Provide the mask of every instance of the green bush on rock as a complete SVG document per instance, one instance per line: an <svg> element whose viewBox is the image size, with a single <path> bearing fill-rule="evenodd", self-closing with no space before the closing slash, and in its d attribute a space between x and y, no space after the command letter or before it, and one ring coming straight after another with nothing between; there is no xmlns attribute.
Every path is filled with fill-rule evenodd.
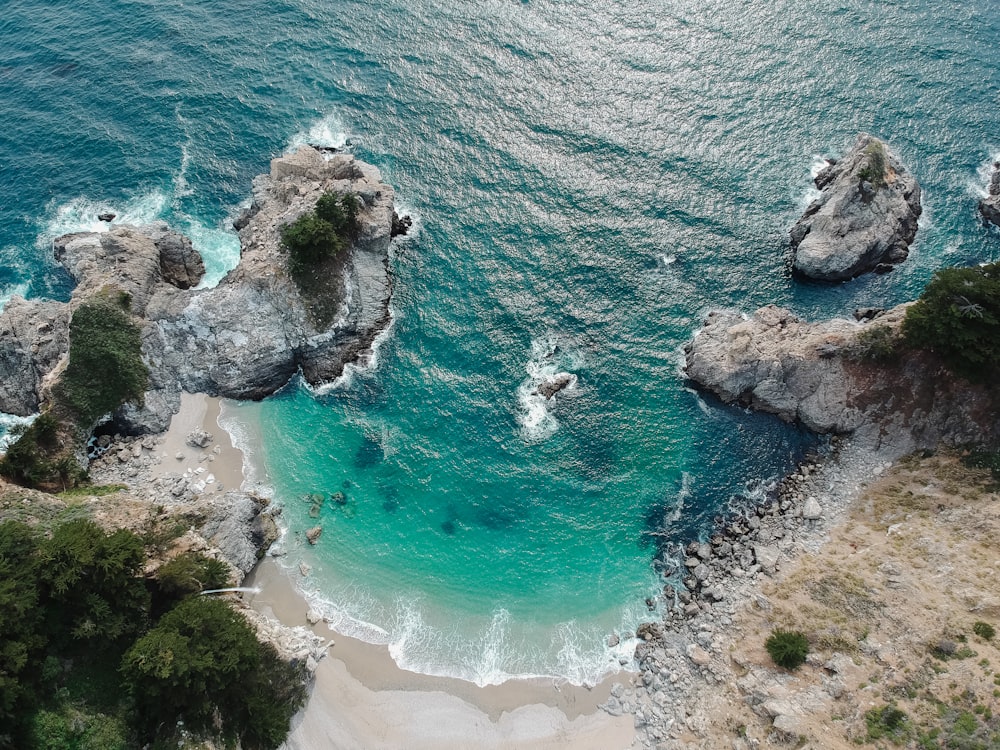
<svg viewBox="0 0 1000 750"><path fill-rule="evenodd" d="M319 265L343 252L357 234L359 204L356 196L350 193L342 195L332 192L326 192L319 199L314 210L304 214L281 230L282 245L289 253L289 271L297 280L305 277Z"/></svg>
<svg viewBox="0 0 1000 750"><path fill-rule="evenodd" d="M765 647L774 662L781 667L792 670L804 663L808 654L809 644L805 635L797 631L787 631L779 628L774 630L765 643Z"/></svg>
<svg viewBox="0 0 1000 750"><path fill-rule="evenodd" d="M911 347L929 350L939 355L952 370L968 379L981 382L994 382L1000 370L1000 262L971 268L951 268L939 270L925 289L919 300L908 309L901 328L906 342Z"/></svg>
<svg viewBox="0 0 1000 750"><path fill-rule="evenodd" d="M69 363L62 378L61 389L70 407L76 412L80 424L88 427L101 416L110 413L126 402L141 403L148 383L148 370L142 359L140 330L123 307L128 305L127 297L122 297L115 303L107 299L96 298L79 306L73 314L70 326L70 342Z"/></svg>

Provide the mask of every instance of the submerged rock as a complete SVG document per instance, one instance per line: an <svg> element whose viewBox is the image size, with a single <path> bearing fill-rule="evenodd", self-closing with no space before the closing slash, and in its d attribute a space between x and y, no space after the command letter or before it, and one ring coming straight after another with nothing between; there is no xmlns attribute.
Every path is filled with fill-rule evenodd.
<svg viewBox="0 0 1000 750"><path fill-rule="evenodd" d="M988 196L979 201L979 210L984 220L997 226L1000 226L1000 161L994 163L993 168L994 169L988 191Z"/></svg>
<svg viewBox="0 0 1000 750"><path fill-rule="evenodd" d="M795 271L810 278L826 281L846 280L880 267L882 273L906 258L917 231L917 220L921 213L920 185L883 141L862 133L848 154L824 168L814 180L821 193L790 231Z"/></svg>
<svg viewBox="0 0 1000 750"><path fill-rule="evenodd" d="M551 399L555 394L573 385L576 381L576 376L569 373L561 372L543 380L535 389L535 393L542 396L547 400Z"/></svg>

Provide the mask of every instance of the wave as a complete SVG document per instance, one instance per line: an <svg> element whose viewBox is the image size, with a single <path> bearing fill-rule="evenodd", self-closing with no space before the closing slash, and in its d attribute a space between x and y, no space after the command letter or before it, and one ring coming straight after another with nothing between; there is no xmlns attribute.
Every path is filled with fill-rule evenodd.
<svg viewBox="0 0 1000 750"><path fill-rule="evenodd" d="M550 410L557 395L547 398L538 390L541 385L562 379L568 382L562 390L571 391L576 389L578 382L577 375L571 371L584 367L585 362L581 354L576 349L566 349L556 334L551 334L531 342L529 358L524 367L528 376L519 386L516 393L518 408L517 418L522 439L530 443L540 442L550 437L558 430L559 422Z"/></svg>
<svg viewBox="0 0 1000 750"><path fill-rule="evenodd" d="M11 438L10 432L14 427L30 425L38 415L37 414L25 417L0 412L0 451L6 450L10 442Z"/></svg>
<svg viewBox="0 0 1000 750"><path fill-rule="evenodd" d="M303 145L309 145L341 149L348 145L348 135L340 118L336 113L329 113L312 124L308 129L296 132L287 142L285 151L292 151Z"/></svg>
<svg viewBox="0 0 1000 750"><path fill-rule="evenodd" d="M795 202L800 212L804 212L812 202L819 198L821 194L820 190L815 186L815 179L819 173L823 169L829 164L827 158L818 154L813 154L810 166L810 178L808 184L799 190L796 194Z"/></svg>
<svg viewBox="0 0 1000 750"><path fill-rule="evenodd" d="M30 281L26 281L14 284L0 290L0 314L6 305L13 296L16 295L27 298L31 286Z"/></svg>
<svg viewBox="0 0 1000 750"><path fill-rule="evenodd" d="M989 193L988 191L994 170L994 165L1000 162L1000 150L989 149L989 157L978 165L976 170L976 174L974 178L969 178L966 182L966 190L970 195L978 200L988 197Z"/></svg>
<svg viewBox="0 0 1000 750"><path fill-rule="evenodd" d="M308 578L295 577L295 583L311 609L321 615L331 628L341 634L388 648L390 655L400 668L423 674L462 679L480 686L495 685L514 679L542 678L563 680L574 685L593 686L608 676L631 666L636 640L632 635L640 623L649 619L649 612L642 603L624 609L610 632L597 625L585 626L571 619L548 626L533 626L516 622L508 610L498 606L487 618L471 622L447 613L429 612L420 598L400 597L388 605L356 586L349 586L332 597L317 588L325 573L320 564L309 565L314 569ZM282 557L282 566L288 571L293 570L301 561ZM385 622L384 628L372 621Z"/></svg>

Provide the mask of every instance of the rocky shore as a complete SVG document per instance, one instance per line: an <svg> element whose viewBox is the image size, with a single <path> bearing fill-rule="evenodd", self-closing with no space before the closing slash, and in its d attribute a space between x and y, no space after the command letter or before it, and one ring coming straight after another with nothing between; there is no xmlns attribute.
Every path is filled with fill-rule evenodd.
<svg viewBox="0 0 1000 750"><path fill-rule="evenodd" d="M993 163L993 171L988 190L988 196L979 201L979 210L984 220L985 221L994 225L1000 227L1000 162Z"/></svg>
<svg viewBox="0 0 1000 750"><path fill-rule="evenodd" d="M38 412L66 359L70 315L81 303L111 288L128 297L131 313L141 327L143 358L149 368L149 386L141 406L125 406L113 416L116 430L126 434L156 434L165 430L183 392L257 400L284 386L298 371L312 384L334 380L347 364L365 353L379 332L388 325L392 281L387 259L393 224L393 189L381 181L378 170L345 154L328 154L303 146L294 153L272 160L270 173L254 179L252 205L237 221L241 245L241 262L213 289L198 289L204 266L189 240L160 222L140 227L113 225L109 231L66 235L53 241L54 255L77 283L69 303L13 297L0 316L0 411L25 416ZM314 207L319 196L328 191L356 194L360 203L359 230L348 255L323 285L336 313L329 321L319 318L288 273L280 238L280 229Z"/></svg>
<svg viewBox="0 0 1000 750"><path fill-rule="evenodd" d="M863 133L845 156L830 162L815 178L815 185L822 192L790 231L791 245L794 252L793 270L804 276L821 281L840 281L850 279L869 271L886 272L906 258L917 231L917 220L921 213L921 189L913 175L905 168L897 155L881 140Z"/></svg>

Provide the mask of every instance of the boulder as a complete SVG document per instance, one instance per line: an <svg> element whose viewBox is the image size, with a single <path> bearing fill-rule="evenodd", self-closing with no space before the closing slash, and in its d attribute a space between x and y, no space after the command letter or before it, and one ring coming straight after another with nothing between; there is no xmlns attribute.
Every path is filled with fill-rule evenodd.
<svg viewBox="0 0 1000 750"><path fill-rule="evenodd" d="M153 240L159 251L160 271L162 279L168 283L182 290L193 288L200 283L205 273L205 267L201 255L193 247L190 239L179 233L169 229L165 222L155 222L142 228Z"/></svg>
<svg viewBox="0 0 1000 750"><path fill-rule="evenodd" d="M979 209L984 221L1000 227L1000 161L993 163L993 169L994 169L988 189L988 196L979 201Z"/></svg>
<svg viewBox="0 0 1000 750"><path fill-rule="evenodd" d="M921 213L919 184L884 142L867 134L861 134L847 155L824 168L814 180L821 193L792 228L790 234L794 256L793 267L796 272L810 278L826 281L843 281L880 267L884 270L905 259L917 233L917 220Z"/></svg>
<svg viewBox="0 0 1000 750"><path fill-rule="evenodd" d="M316 526L307 530L305 534L308 542L312 545L316 544L322 533L322 526Z"/></svg>
<svg viewBox="0 0 1000 750"><path fill-rule="evenodd" d="M814 521L819 519L822 515L822 509L818 501L813 497L809 497L803 506L802 513L802 517L806 520Z"/></svg>

